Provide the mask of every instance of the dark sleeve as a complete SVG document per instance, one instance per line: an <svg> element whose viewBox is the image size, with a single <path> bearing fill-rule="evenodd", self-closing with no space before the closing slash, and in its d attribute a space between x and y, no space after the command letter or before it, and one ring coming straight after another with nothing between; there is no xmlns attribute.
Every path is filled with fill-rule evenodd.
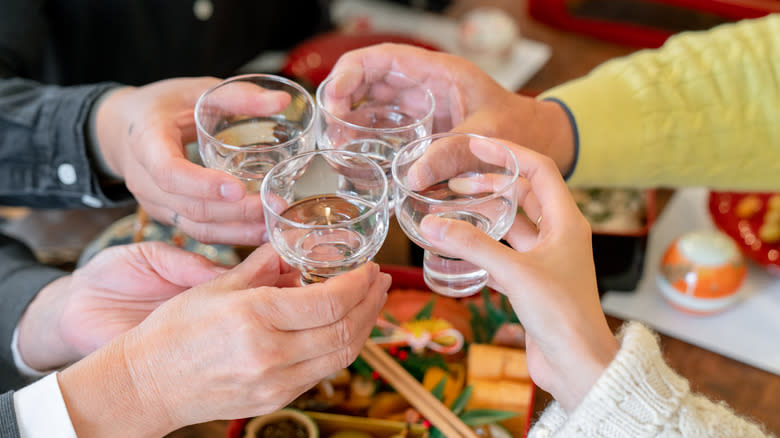
<svg viewBox="0 0 780 438"><path fill-rule="evenodd" d="M4 235L0 235L0 391L18 388L28 383L17 371L13 359L10 347L13 333L19 321L27 306L41 289L54 280L68 273L43 265L38 262L30 249L21 243Z"/></svg>
<svg viewBox="0 0 780 438"><path fill-rule="evenodd" d="M0 79L0 204L53 208L99 207L114 206L131 200L131 195L122 184L103 187L88 155L86 144L87 125L91 106L100 95L118 85L111 83L66 87L43 85L34 81L18 78Z"/></svg>
<svg viewBox="0 0 780 438"><path fill-rule="evenodd" d="M7 438L20 438L15 413L13 401L13 391L0 394L0 437Z"/></svg>

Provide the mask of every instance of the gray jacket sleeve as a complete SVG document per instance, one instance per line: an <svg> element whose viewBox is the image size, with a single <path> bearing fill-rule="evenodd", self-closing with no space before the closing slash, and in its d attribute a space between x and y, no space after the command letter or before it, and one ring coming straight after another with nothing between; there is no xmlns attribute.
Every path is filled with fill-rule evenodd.
<svg viewBox="0 0 780 438"><path fill-rule="evenodd" d="M40 290L55 279L67 274L66 272L43 265L38 262L32 252L23 244L6 236L0 235L0 392L18 388L28 383L24 377L19 374L14 363L10 347L13 333L21 316L30 302Z"/></svg>
<svg viewBox="0 0 780 438"><path fill-rule="evenodd" d="M34 81L18 78L0 79L0 204L51 208L64 207L68 208L113 206L131 200L131 195L122 184L100 186L101 182L91 162L86 144L87 125L92 104L105 92L118 85L111 83L64 87L40 84Z"/></svg>
<svg viewBox="0 0 780 438"><path fill-rule="evenodd" d="M20 438L13 402L13 391L8 392L0 395L0 437L9 438Z"/></svg>

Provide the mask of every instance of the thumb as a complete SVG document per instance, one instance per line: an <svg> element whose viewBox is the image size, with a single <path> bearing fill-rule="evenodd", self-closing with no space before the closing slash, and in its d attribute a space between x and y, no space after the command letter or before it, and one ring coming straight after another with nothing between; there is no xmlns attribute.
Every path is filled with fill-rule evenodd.
<svg viewBox="0 0 780 438"><path fill-rule="evenodd" d="M184 250L180 248L161 242L144 242L137 244L136 248L152 268L156 272L164 279L174 284L184 287L192 287L211 280L228 269L216 264L202 255Z"/></svg>
<svg viewBox="0 0 780 438"><path fill-rule="evenodd" d="M231 290L240 290L263 286L273 286L277 284L284 266L277 253L275 252L270 244L266 244L256 249L241 263L218 277L216 281L221 287Z"/></svg>
<svg viewBox="0 0 780 438"><path fill-rule="evenodd" d="M447 256L459 258L472 263L487 271L494 280L503 286L511 284L512 274L516 269L516 259L523 256L522 255L489 236L474 226L466 222L458 220L441 218L433 215L428 215L421 220L420 229L423 237L431 243L435 251Z"/></svg>

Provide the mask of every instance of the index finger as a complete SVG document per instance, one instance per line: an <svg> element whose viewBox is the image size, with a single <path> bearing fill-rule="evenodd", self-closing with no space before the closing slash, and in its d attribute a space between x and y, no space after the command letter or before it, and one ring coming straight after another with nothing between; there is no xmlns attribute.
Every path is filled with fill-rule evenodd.
<svg viewBox="0 0 780 438"><path fill-rule="evenodd" d="M276 329L282 331L302 330L330 325L342 319L355 307L367 298L370 286L375 280L379 272L379 267L374 262L369 262L359 268L331 278L324 282L300 287L257 290L249 290L250 293L264 293L264 299L255 301L258 314L262 315L266 318L266 322Z"/></svg>
<svg viewBox="0 0 780 438"><path fill-rule="evenodd" d="M538 202L541 210L541 223L552 225L552 227L542 227L542 233L562 223L572 215L580 215L579 210L556 164L551 158L508 141L496 139L476 139L470 143L470 150L481 159L496 165L503 165L507 158L494 142L501 143L510 150L516 159L519 167L519 175L525 178L530 184L530 189Z"/></svg>

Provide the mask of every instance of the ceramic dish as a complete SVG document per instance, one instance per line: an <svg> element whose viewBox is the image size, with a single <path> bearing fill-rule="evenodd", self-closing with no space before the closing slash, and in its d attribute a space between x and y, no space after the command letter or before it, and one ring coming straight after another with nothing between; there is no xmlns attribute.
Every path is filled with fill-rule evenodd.
<svg viewBox="0 0 780 438"><path fill-rule="evenodd" d="M227 266L233 266L240 261L238 256L231 246L223 245L210 245L201 243L177 231L172 227L150 220L143 229L143 241L162 241L202 255L217 263ZM108 247L132 243L136 225L137 217L135 213L117 221L112 224L85 248L78 260L78 266L83 266L99 251Z"/></svg>

